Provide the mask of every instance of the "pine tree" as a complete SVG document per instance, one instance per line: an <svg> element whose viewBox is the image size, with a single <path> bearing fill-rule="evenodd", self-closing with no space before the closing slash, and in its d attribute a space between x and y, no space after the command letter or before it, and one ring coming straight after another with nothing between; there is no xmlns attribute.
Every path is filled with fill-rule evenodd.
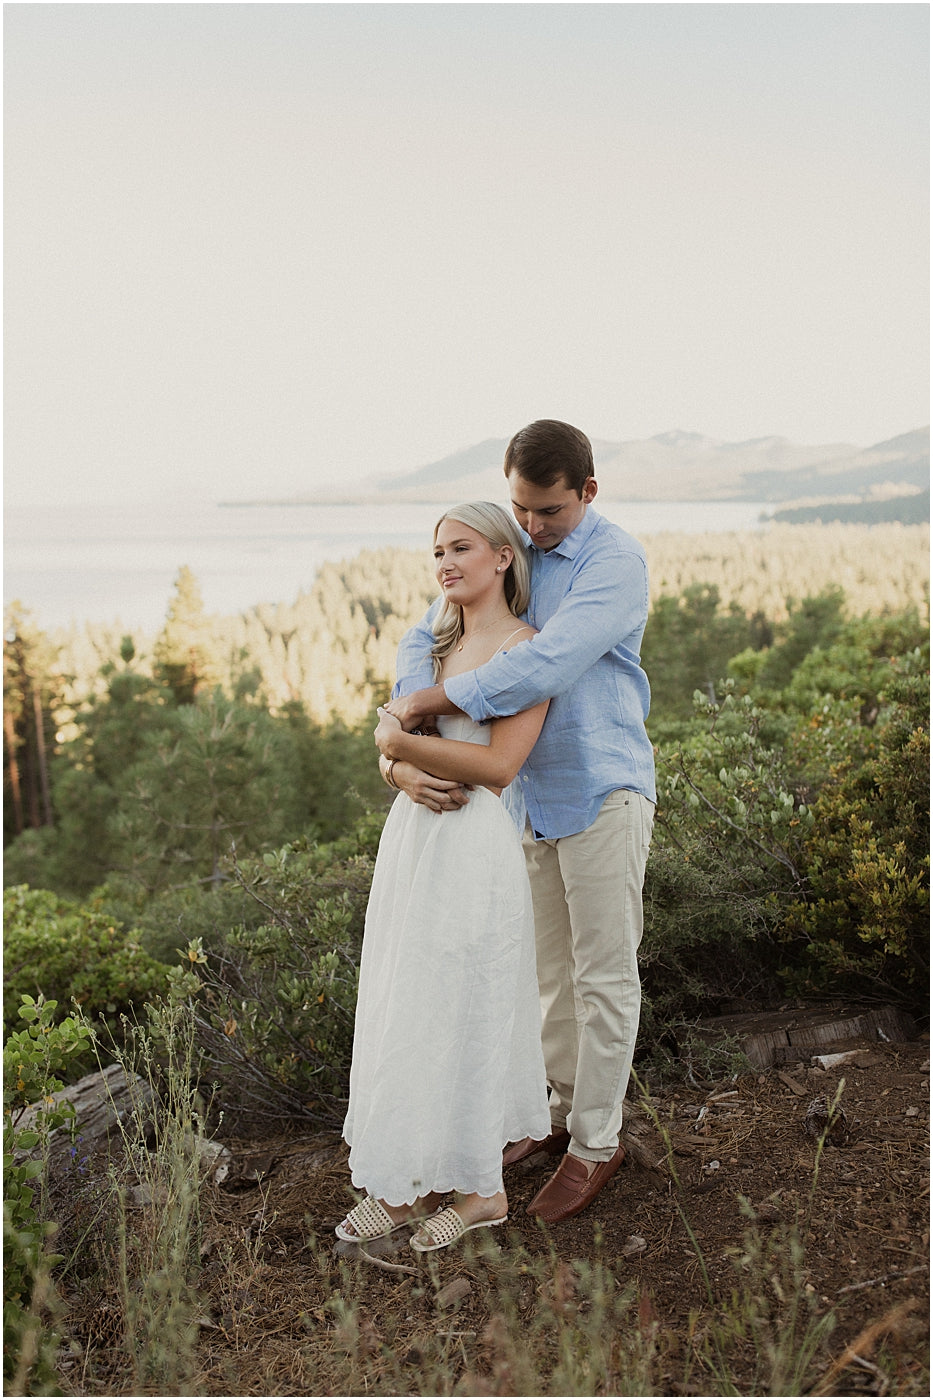
<svg viewBox="0 0 933 1400"><path fill-rule="evenodd" d="M73 715L71 740L60 748L51 765L51 785L57 826L39 846L34 840L15 842L6 853L6 883L19 881L76 895L84 894L105 878L115 862L112 820L121 802L128 772L137 760L145 736L164 726L175 701L172 692L134 668L135 648L131 638L123 637L120 664L110 661L101 670L103 693L92 695Z"/></svg>
<svg viewBox="0 0 933 1400"><path fill-rule="evenodd" d="M143 735L137 760L126 772L118 808L110 823L114 867L148 893L195 883L218 884L223 878L223 862L237 849L257 850L300 832L303 800L296 781L297 766L295 747L287 724L275 720L262 706L234 701L217 689L193 703L167 710L164 725Z"/></svg>
<svg viewBox="0 0 933 1400"><path fill-rule="evenodd" d="M60 673L57 650L46 635L35 626L28 611L16 600L6 611L4 633L4 752L5 840L28 829L52 826L53 814L49 765L56 746L56 714L61 710L64 680Z"/></svg>
<svg viewBox="0 0 933 1400"><path fill-rule="evenodd" d="M210 621L205 613L200 587L194 574L188 566L181 566L174 582L174 592L167 609L165 624L156 641L154 649L155 672L158 679L172 690L178 704L191 704L200 692L210 691L220 680L221 673Z"/></svg>

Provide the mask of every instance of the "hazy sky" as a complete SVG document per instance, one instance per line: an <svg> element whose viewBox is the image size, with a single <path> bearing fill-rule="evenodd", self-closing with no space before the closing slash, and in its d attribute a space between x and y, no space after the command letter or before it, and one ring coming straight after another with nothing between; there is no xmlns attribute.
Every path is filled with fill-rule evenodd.
<svg viewBox="0 0 933 1400"><path fill-rule="evenodd" d="M874 442L928 423L927 4L414 4L5 4L5 477L8 502L174 496L180 501L275 494L412 468L545 415L569 419L597 438L634 439L681 427L731 441L779 433L801 442Z"/></svg>

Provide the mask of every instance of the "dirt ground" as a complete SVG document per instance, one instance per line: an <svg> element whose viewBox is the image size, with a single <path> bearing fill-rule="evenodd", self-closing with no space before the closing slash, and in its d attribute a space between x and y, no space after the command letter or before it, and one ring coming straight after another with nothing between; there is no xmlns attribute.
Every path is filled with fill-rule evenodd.
<svg viewBox="0 0 933 1400"><path fill-rule="evenodd" d="M828 1353L835 1358L866 1329L905 1303L892 1335L897 1373L884 1386L908 1394L925 1369L925 1322L928 1316L929 1192L928 1161L929 1045L926 1040L894 1045L853 1042L832 1049L861 1048L858 1061L829 1072L803 1063L721 1084L678 1089L650 1105L658 1121L635 1115L627 1130L635 1151L585 1214L545 1232L524 1208L555 1164L544 1159L507 1172L511 1229L533 1256L552 1248L563 1262L601 1256L621 1284L634 1283L666 1330L686 1336L690 1312L707 1306L708 1295L697 1252L676 1203L695 1234L714 1295L727 1297L735 1282L734 1254L751 1222L740 1208L740 1197L750 1203L761 1231L804 1221L813 1185L816 1144L807 1131L807 1114L815 1097L833 1098L844 1075L841 1103L847 1123L824 1144L813 1198L805 1263L807 1286L839 1320ZM255 1230L258 1211L270 1217L264 1259L273 1270L278 1260L298 1342L304 1334L297 1315L307 1309L301 1262L311 1230L326 1241L352 1199L344 1148L284 1140L231 1144L235 1158L227 1181L212 1190L210 1231ZM489 1317L481 1267L465 1268L461 1246L439 1253L433 1289L411 1305L435 1316L437 1292L465 1293L454 1305L457 1330L481 1335ZM412 1288L413 1275L399 1274L362 1260L354 1266L365 1271L365 1293L373 1319ZM837 1394L883 1393L877 1373L855 1364L838 1377ZM276 1353L289 1329L289 1309L275 1309ZM222 1337L210 1336L211 1350L223 1353ZM394 1260L414 1263L407 1246Z"/></svg>
<svg viewBox="0 0 933 1400"><path fill-rule="evenodd" d="M813 1358L802 1394L928 1394L929 1118L929 1046L927 1037L907 1043L848 1042L825 1050L860 1049L857 1061L829 1071L802 1062L717 1084L699 1083L660 1094L626 1122L629 1157L592 1206L577 1218L546 1231L524 1212L555 1162L537 1159L506 1172L511 1221L501 1231L489 1232L480 1251L463 1243L432 1256L430 1268L411 1253L404 1234L360 1259L354 1246L337 1247L332 1228L353 1201L345 1149L335 1138L291 1136L226 1140L231 1155L203 1195L199 1384L193 1393L220 1395L334 1395L336 1381L297 1364L309 1346L309 1328L336 1329L333 1297L351 1293L377 1350L389 1317L405 1317L410 1339L429 1332L457 1339L446 1394L514 1394L507 1371L482 1370L474 1351L489 1334L496 1301L489 1249L511 1256L518 1245L544 1265L574 1292L574 1261L601 1260L621 1288L632 1287L640 1319L650 1319L660 1339L650 1390L613 1390L611 1378L580 1394L762 1394L753 1339L732 1358L734 1391L715 1385L687 1356L699 1323L732 1295L741 1274L742 1243L753 1228L761 1241L784 1239L791 1225L804 1240L803 1284L815 1317L835 1313L836 1324ZM844 1076L841 1117L822 1148L814 1187L819 1121L809 1112L814 1100L832 1101ZM397 1393L379 1388L371 1365L355 1378L351 1366L339 1381L341 1394ZM65 1372L63 1394L91 1393ZM105 1375L108 1360L101 1351L92 1370ZM773 1272L771 1287L781 1297L781 1279ZM410 1345L393 1332L395 1347Z"/></svg>

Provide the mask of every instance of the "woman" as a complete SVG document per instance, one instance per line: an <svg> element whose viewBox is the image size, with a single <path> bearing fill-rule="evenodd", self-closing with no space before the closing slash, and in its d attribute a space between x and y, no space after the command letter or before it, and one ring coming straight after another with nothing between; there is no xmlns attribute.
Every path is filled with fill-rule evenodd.
<svg viewBox="0 0 933 1400"><path fill-rule="evenodd" d="M423 1221L411 1244L423 1252L445 1247L470 1229L503 1223L508 1213L502 1178L502 1150L506 1142L547 1136L550 1126L543 1061L530 894L518 830L500 800L539 736L547 704L520 714L480 726L465 716L440 718L438 735L406 734L390 712L380 709L375 743L389 760L408 760L434 775L473 786L466 806L440 816L400 793L389 814L380 844L366 918L345 1136L354 1185L369 1193L336 1230L340 1239L368 1241L410 1222ZM511 517L498 505L482 502L456 507L440 519L434 533L435 572L445 601L435 625L434 666L437 680L475 668L497 653L534 635L534 629L519 619L529 601L528 569L521 538ZM456 1192L456 1204L432 1215L444 1194Z"/></svg>

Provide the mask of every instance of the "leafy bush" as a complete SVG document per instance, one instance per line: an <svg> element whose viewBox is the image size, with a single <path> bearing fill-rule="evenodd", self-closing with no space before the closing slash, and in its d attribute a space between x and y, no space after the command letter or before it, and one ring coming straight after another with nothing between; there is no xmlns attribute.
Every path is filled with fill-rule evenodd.
<svg viewBox="0 0 933 1400"><path fill-rule="evenodd" d="M49 1273L60 1257L47 1252L47 1241L56 1228L45 1221L43 1209L45 1154L51 1132L74 1119L74 1109L68 1101L55 1102L52 1096L64 1086L56 1074L89 1049L90 1033L71 1016L56 1024L57 1001L23 996L17 1014L27 1025L9 1036L4 1045L3 1175L4 1179L4 1393L23 1394L52 1393L56 1339L44 1326L53 1294ZM39 1105L26 1119L27 1105Z"/></svg>
<svg viewBox="0 0 933 1400"><path fill-rule="evenodd" d="M225 1110L278 1118L304 1117L336 1127L342 1122L347 1090L363 928L376 848L384 817L375 813L361 820L350 836L326 846L300 841L232 867L233 878L263 912L262 923L233 927L222 944L204 953L196 944L188 952L202 983L202 994L197 1002L198 1030L206 1069L216 1080Z"/></svg>
<svg viewBox="0 0 933 1400"><path fill-rule="evenodd" d="M90 1017L101 1014L111 1018L163 992L169 968L146 954L133 934L124 933L101 912L60 898L52 892L17 885L4 891L5 953L4 964L4 996L7 1006L16 1006L23 995L40 995L67 1005L73 997Z"/></svg>
<svg viewBox="0 0 933 1400"><path fill-rule="evenodd" d="M814 824L806 849L807 893L789 909L783 932L790 957L786 980L797 989L822 991L842 987L900 996L922 1007L928 978L929 890L929 667L919 650L890 666L888 681L880 697L881 711L867 752L860 759L852 754L837 764L813 805Z"/></svg>
<svg viewBox="0 0 933 1400"><path fill-rule="evenodd" d="M722 705L712 705L696 693L697 723L688 741L660 749L658 764L658 809L645 886L645 934L640 954L645 994L643 1042L659 1036L670 1023L713 1011L719 1003L744 998L761 1003L777 993L778 950L775 936L785 909L803 886L802 844L812 817L796 794L780 748L766 742L769 716L747 696L736 699L730 682Z"/></svg>
<svg viewBox="0 0 933 1400"><path fill-rule="evenodd" d="M759 688L740 697L735 682L727 682L722 706L706 705L698 692L695 725L681 727L679 743L661 743L659 754L659 808L645 883L646 930L641 957L646 991L642 1043L662 1039L672 1026L737 999L763 1005L781 993L892 995L922 1007L928 975L929 851L929 682L927 648L916 647L893 661L887 649L917 636L919 620L912 614L894 619L863 619L835 628L832 643L809 650L780 692Z"/></svg>
<svg viewBox="0 0 933 1400"><path fill-rule="evenodd" d="M819 594L807 596L799 605L792 607L789 602L789 617L778 643L767 652L759 677L762 684L778 688L786 686L799 665L814 648L830 645L843 629L844 591L836 585L823 589Z"/></svg>
<svg viewBox="0 0 933 1400"><path fill-rule="evenodd" d="M724 608L716 585L694 584L685 588L679 596L661 595L654 599L645 633L642 651L643 664L652 682L651 724L653 733L677 719L690 719L693 692L700 689L709 700L715 701L719 680L727 671L729 659L743 647L762 645L762 634L756 618L749 620L737 603Z"/></svg>
<svg viewBox="0 0 933 1400"><path fill-rule="evenodd" d="M262 921L263 909L229 878L217 885L187 885L148 896L135 880L114 873L89 896L89 902L114 924L130 929L145 951L156 960L171 965L175 963L178 949L199 938L208 946L218 946L232 927L242 924L256 924Z"/></svg>

